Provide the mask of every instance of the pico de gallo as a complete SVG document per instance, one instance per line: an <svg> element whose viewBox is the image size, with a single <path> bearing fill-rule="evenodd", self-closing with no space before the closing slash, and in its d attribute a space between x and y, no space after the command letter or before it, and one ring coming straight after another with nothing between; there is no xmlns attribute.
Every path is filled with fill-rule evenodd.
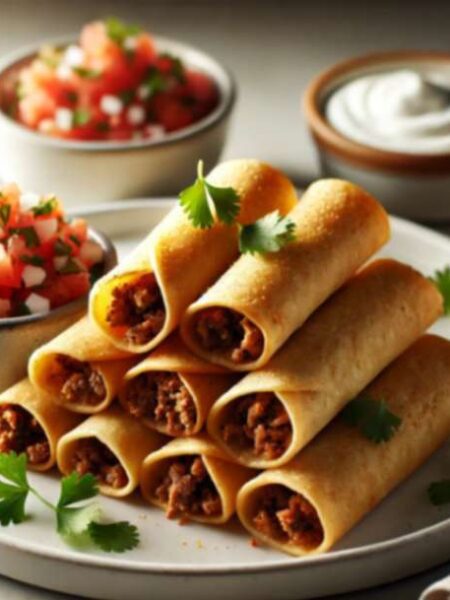
<svg viewBox="0 0 450 600"><path fill-rule="evenodd" d="M87 294L93 281L103 270L104 256L103 249L95 242L88 238L87 225L83 219L66 220L60 200L53 196L40 196L36 194L24 193L14 184L7 184L0 188L0 318L47 312Z"/></svg>
<svg viewBox="0 0 450 600"><path fill-rule="evenodd" d="M25 126L47 135L70 140L90 141L160 139L168 133L179 130L198 121L210 113L218 104L218 90L213 80L205 74L188 68L178 57L158 50L150 34L133 25L127 25L114 18L88 24L82 29L78 43L64 48L44 47L33 61L18 72L16 80L3 109Z"/></svg>

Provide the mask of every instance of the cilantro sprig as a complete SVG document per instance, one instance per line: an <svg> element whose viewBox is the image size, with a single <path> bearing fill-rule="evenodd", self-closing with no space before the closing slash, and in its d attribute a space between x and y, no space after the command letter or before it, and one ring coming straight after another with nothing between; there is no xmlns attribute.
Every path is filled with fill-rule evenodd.
<svg viewBox="0 0 450 600"><path fill-rule="evenodd" d="M240 208L240 197L232 187L215 187L205 179L203 172L203 161L199 161L196 180L194 184L183 190L179 196L181 206L194 227L203 229L212 227L215 222L219 221L228 225L235 224ZM245 225L238 225L239 231L239 248L242 253L268 253L277 252L287 244L295 239L295 223L288 217L281 216L277 210L266 215L253 223Z"/></svg>
<svg viewBox="0 0 450 600"><path fill-rule="evenodd" d="M99 505L93 502L85 503L98 494L98 482L92 474L79 475L74 473L62 479L59 499L55 505L48 501L28 482L26 470L27 460L26 455L11 452L0 454L0 484L0 524L4 526L22 523L27 519L25 508L29 494L33 495L55 514L57 531L66 543L75 546L92 545L103 551L121 553L135 548L139 542L139 534L137 528L128 522L100 523L102 513Z"/></svg>
<svg viewBox="0 0 450 600"><path fill-rule="evenodd" d="M441 271L436 269L434 276L430 278L444 298L444 312L446 315L450 314L450 265L448 265Z"/></svg>
<svg viewBox="0 0 450 600"><path fill-rule="evenodd" d="M431 483L427 490L429 499L432 504L436 506L442 505L450 503L450 479L446 479Z"/></svg>
<svg viewBox="0 0 450 600"><path fill-rule="evenodd" d="M107 36L113 41L122 46L127 38L133 37L137 35L141 32L141 27L137 26L138 25L127 24L115 17L108 17L105 22Z"/></svg>
<svg viewBox="0 0 450 600"><path fill-rule="evenodd" d="M42 216L51 214L57 207L58 203L56 197L53 196L45 199L41 199L39 203L31 209L35 217L36 216Z"/></svg>
<svg viewBox="0 0 450 600"><path fill-rule="evenodd" d="M389 441L397 431L402 421L400 417L389 411L387 404L382 400L376 400L367 395L361 395L354 399L346 406L342 412L342 417L348 425L358 428L365 437L377 444Z"/></svg>

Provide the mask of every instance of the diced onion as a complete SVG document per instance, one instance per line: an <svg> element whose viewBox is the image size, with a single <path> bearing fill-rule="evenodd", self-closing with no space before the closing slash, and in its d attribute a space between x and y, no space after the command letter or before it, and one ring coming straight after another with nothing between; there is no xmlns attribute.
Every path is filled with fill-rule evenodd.
<svg viewBox="0 0 450 600"><path fill-rule="evenodd" d="M107 95L102 96L100 103L100 109L106 114L110 116L114 116L119 115L122 111L124 107L122 100L116 96L107 94Z"/></svg>
<svg viewBox="0 0 450 600"><path fill-rule="evenodd" d="M25 302L25 304L32 314L50 312L50 301L46 298L35 293L31 293Z"/></svg>
<svg viewBox="0 0 450 600"><path fill-rule="evenodd" d="M80 247L79 257L82 262L89 265L98 263L102 261L104 257L103 255L103 251L100 245L95 242L91 240L86 240Z"/></svg>
<svg viewBox="0 0 450 600"><path fill-rule="evenodd" d="M71 67L80 67L83 65L85 58L85 54L81 47L74 45L70 45L65 51L63 59L64 63Z"/></svg>
<svg viewBox="0 0 450 600"><path fill-rule="evenodd" d="M133 105L128 108L127 113L127 119L129 124L133 126L140 125L145 121L146 115L146 111L142 106L138 105Z"/></svg>
<svg viewBox="0 0 450 600"><path fill-rule="evenodd" d="M55 115L55 121L58 128L62 131L71 131L73 124L73 111L67 108L57 108Z"/></svg>
<svg viewBox="0 0 450 600"><path fill-rule="evenodd" d="M31 192L25 192L20 195L20 199L21 209L28 210L35 206L39 204L41 197L39 194Z"/></svg>
<svg viewBox="0 0 450 600"><path fill-rule="evenodd" d="M34 222L34 227L41 243L43 243L52 238L56 233L58 229L58 222L56 218L49 218L47 219L39 219Z"/></svg>
<svg viewBox="0 0 450 600"><path fill-rule="evenodd" d="M68 257L66 256L55 256L53 260L54 268L55 266L56 271L60 271L63 267L64 268L67 263Z"/></svg>
<svg viewBox="0 0 450 600"><path fill-rule="evenodd" d="M46 270L38 266L30 265L26 265L23 271L22 276L23 281L26 287L32 287L37 286L43 283L46 277Z"/></svg>
<svg viewBox="0 0 450 600"><path fill-rule="evenodd" d="M0 262L4 261L7 257L7 253L5 247L1 242L0 245Z"/></svg>
<svg viewBox="0 0 450 600"><path fill-rule="evenodd" d="M132 51L136 50L138 41L136 37L132 36L133 37L126 37L124 41L123 46L125 50Z"/></svg>
<svg viewBox="0 0 450 600"><path fill-rule="evenodd" d="M158 140L164 138L165 134L165 129L162 125L158 125L155 124L151 125L147 125L145 129L146 136L147 135L153 140Z"/></svg>

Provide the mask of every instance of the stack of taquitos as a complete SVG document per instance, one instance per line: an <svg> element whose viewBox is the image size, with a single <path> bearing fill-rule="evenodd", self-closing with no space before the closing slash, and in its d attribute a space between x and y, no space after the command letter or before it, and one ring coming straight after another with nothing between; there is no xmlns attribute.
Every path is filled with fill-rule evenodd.
<svg viewBox="0 0 450 600"><path fill-rule="evenodd" d="M127 259L110 273L97 282L91 294L90 305L90 316L116 346L131 352L144 353L155 347L177 327L184 311L238 256L238 226L217 222L209 229L194 228L179 205L165 217ZM291 182L280 172L268 165L254 160L235 160L218 165L208 176L208 182L216 186L234 188L240 197L240 211L237 219L240 224L250 223L268 213L277 209L282 215L288 213L297 201L295 190Z"/></svg>
<svg viewBox="0 0 450 600"><path fill-rule="evenodd" d="M450 436L450 341L428 334L417 341L381 374L365 391L370 398L386 401L389 410L402 420L400 427L390 440L377 444L363 436L359 430L351 427L340 418L335 421L292 461L280 469L266 471L245 485L238 495L238 512L241 522L254 536L283 551L296 555L303 555L326 551L384 498L390 491L419 467Z"/></svg>

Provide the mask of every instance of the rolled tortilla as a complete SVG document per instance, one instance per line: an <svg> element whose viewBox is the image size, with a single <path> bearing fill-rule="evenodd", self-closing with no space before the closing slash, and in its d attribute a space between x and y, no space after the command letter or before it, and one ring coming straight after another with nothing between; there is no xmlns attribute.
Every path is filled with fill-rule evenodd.
<svg viewBox="0 0 450 600"><path fill-rule="evenodd" d="M347 280L389 237L389 225L386 213L377 201L359 187L344 181L330 179L316 182L308 188L290 215L296 226L295 240L277 253L262 255L243 254L228 271L201 297L188 309L181 325L182 337L189 347L200 356L234 370L246 371L261 368L318 306Z"/></svg>
<svg viewBox="0 0 450 600"><path fill-rule="evenodd" d="M35 389L28 379L24 379L0 394L0 448L2 452L14 451L19 454L23 452L27 454L27 465L30 469L38 471L45 471L53 467L56 461L56 447L59 440L66 432L74 428L80 422L80 417L52 403L46 396Z"/></svg>
<svg viewBox="0 0 450 600"><path fill-rule="evenodd" d="M137 362L135 356L116 348L106 337L87 317L83 318L58 336L34 352L30 359L28 369L31 382L38 388L48 394L52 401L72 411L87 414L93 414L105 410L115 398L126 372Z"/></svg>
<svg viewBox="0 0 450 600"><path fill-rule="evenodd" d="M184 345L178 335L174 333L161 344L146 358L131 369L126 375L124 383L119 393L119 399L125 411L134 416L147 426L167 435L176 436L194 435L202 429L212 404L237 381L236 375L228 372L223 368L205 361L193 355Z"/></svg>
<svg viewBox="0 0 450 600"><path fill-rule="evenodd" d="M98 478L100 491L106 495L116 497L123 497L131 494L138 484L140 470L144 457L158 448L165 442L165 438L157 433L148 429L136 420L126 414L118 407L109 407L106 411L92 416L84 421L77 427L62 437L57 445L57 461L59 469L65 476L76 470L80 475L89 472L93 474Z"/></svg>
<svg viewBox="0 0 450 600"><path fill-rule="evenodd" d="M146 352L155 347L177 327L185 310L238 256L238 226L228 226L218 222L209 229L194 228L181 207L177 206L159 224L128 258L95 285L90 297L90 313L93 319L117 347L134 352ZM253 221L271 211L279 210L283 215L290 211L297 201L294 187L286 177L270 166L255 160L234 160L219 165L208 175L208 181L215 186L232 187L239 193L241 207L238 221L245 224Z"/></svg>
<svg viewBox="0 0 450 600"><path fill-rule="evenodd" d="M235 510L237 493L241 486L254 475L252 471L229 461L226 455L204 434L193 437L174 439L159 450L151 454L145 459L142 467L140 479L142 496L149 502L164 509L168 518L190 519L209 524L221 524L229 520Z"/></svg>
<svg viewBox="0 0 450 600"><path fill-rule="evenodd" d="M210 435L239 462L255 468L273 468L286 463L300 450L354 397L384 368L422 334L442 313L442 297L430 281L410 267L393 260L385 259L375 261L361 271L321 307L288 342L263 370L248 374L218 400L211 410L207 424Z"/></svg>
<svg viewBox="0 0 450 600"><path fill-rule="evenodd" d="M450 342L436 336L428 335L421 338L383 372L365 391L372 399L385 401L390 411L402 419L400 426L389 441L378 444L364 437L362 433L338 418L290 463L280 469L264 472L244 486L238 497L238 513L241 521L251 534L278 549L296 555L314 554L327 551L367 513L371 511L386 495L420 466L450 436Z"/></svg>

